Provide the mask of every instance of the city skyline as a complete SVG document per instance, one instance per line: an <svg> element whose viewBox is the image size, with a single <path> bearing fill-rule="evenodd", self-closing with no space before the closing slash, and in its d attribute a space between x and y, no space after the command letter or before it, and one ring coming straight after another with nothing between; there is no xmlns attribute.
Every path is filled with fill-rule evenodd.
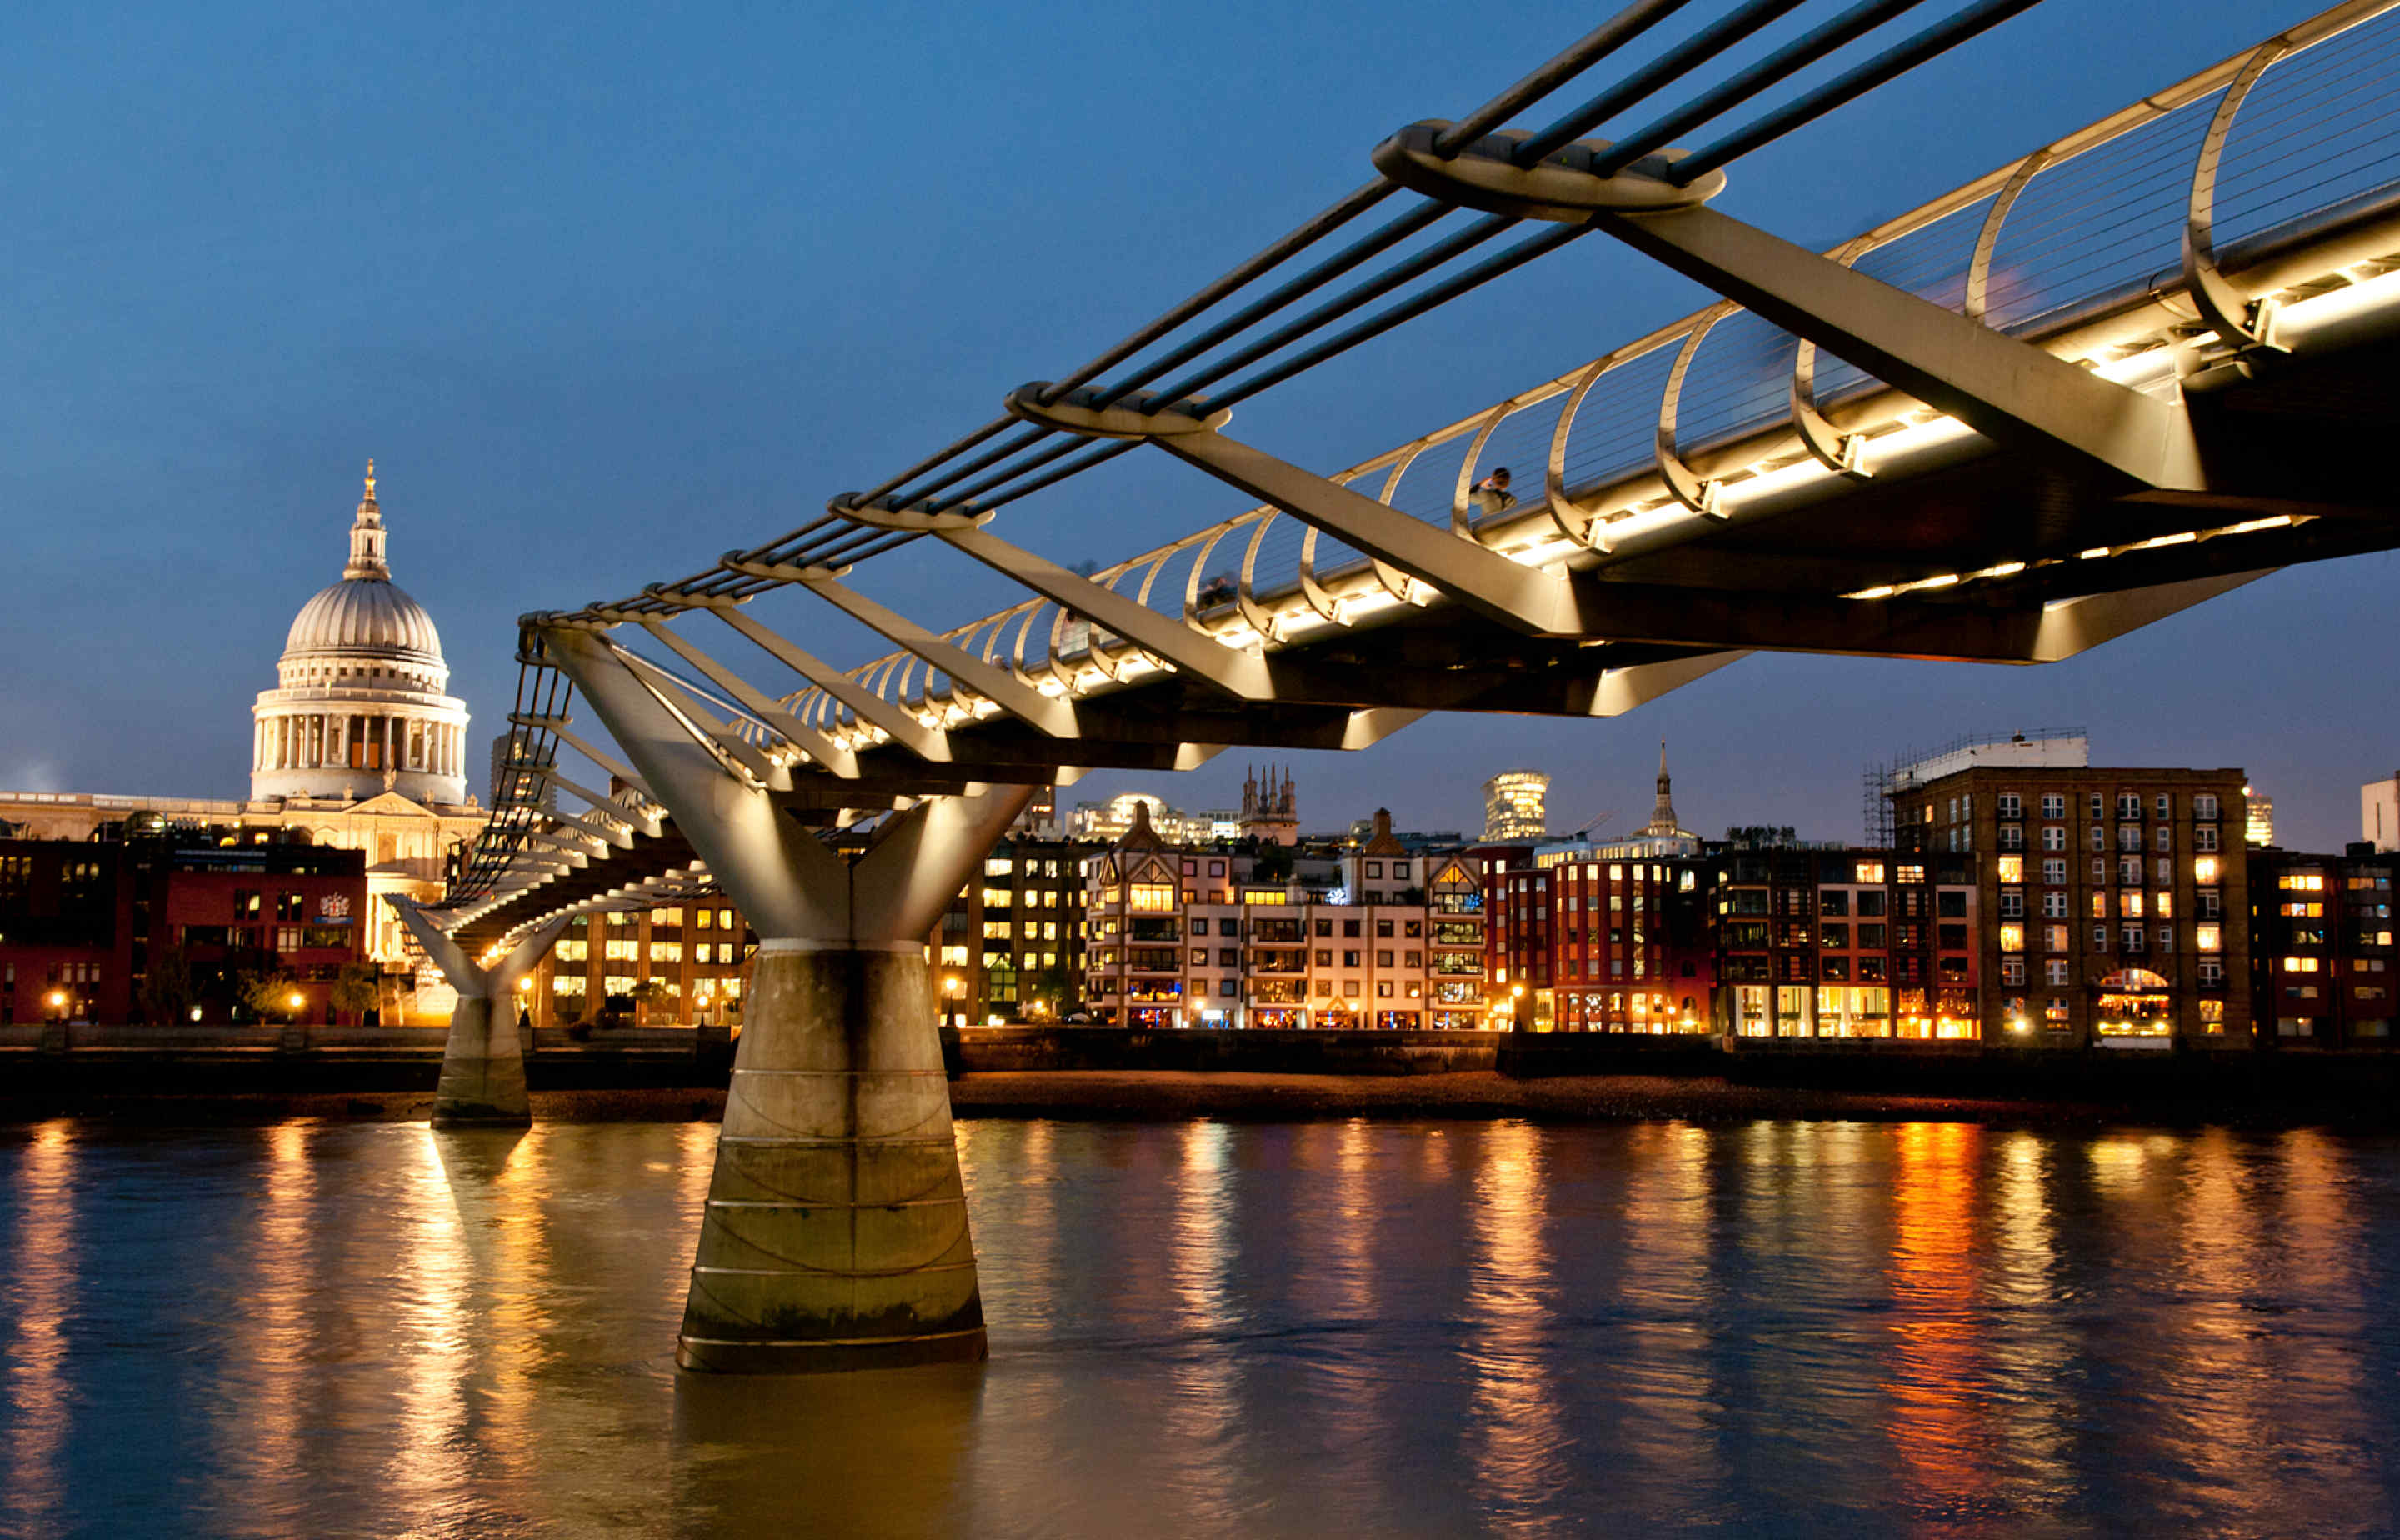
<svg viewBox="0 0 2400 1540"><path fill-rule="evenodd" d="M458 693L484 725L505 709L516 614L620 592L884 472L976 419L1028 370L1076 357L1361 173L1365 159L1275 152L1466 102L1511 76L1515 34L1575 34L1589 20L1559 5L1514 17L1507 38L1424 7L1442 51L1342 8L1275 20L1289 46L1254 51L1116 12L1062 10L1034 36L970 18L934 59L887 20L811 19L807 52L842 65L786 79L797 22L730 20L689 32L633 25L560 39L533 20L501 19L462 61L435 26L389 20L363 56L348 25L295 11L267 49L244 27L60 19L10 84L39 107L18 147L26 370L7 387L20 430L7 483L26 591L0 629L13 658L0 786L221 797L241 784L243 743L222 726L261 687L290 606L336 565L359 467L378 456L414 589L443 624ZM2242 767L2274 798L2286 844L2335 849L2356 829L2356 786L2393 769L2392 682L2320 661L2382 656L2389 554L2284 573L2068 662L2032 670L1757 656L1611 725L1485 717L1469 741L1422 723L1355 763L1292 755L1302 785L1367 784L1404 826L1472 826L1480 781L1513 763L1548 770L1563 824L1638 799L1657 738L1672 740L1690 823L1704 832L1765 818L1823 838L1856 838L1859 769L1965 733L2080 723L2107 761ZM1758 156L1725 205L1802 239L1830 240L2120 103L2125 81L2164 79L2255 39L2255 7L2176 7L2173 29L2084 29L2093 7L2046 7L1848 111L1848 132ZM1427 320L1406 358L1387 343L1245 412L1244 429L1317 464L1381 447L1694 303L1688 285L1625 261L1581 253ZM1016 535L1062 557L1108 554L1235 501L1139 456L1009 514ZM1210 167L1095 170L1082 146L1152 114L1208 126L1220 163L1266 169L1221 181ZM1013 158L934 217L893 196L873 168L937 151L982 165ZM1595 276L1610 296L1541 345L1526 342L1521 309L1579 302ZM1172 48L1223 64L1143 78L1139 102L1110 65ZM1240 767L1222 761L1170 782L1182 806L1231 803ZM1780 186L1778 157L1806 157L1845 202L1802 201ZM2039 71L2039 119L1973 106ZM442 113L510 75L516 116ZM968 278L1028 295L1021 311L978 310ZM1069 795L1102 798L1146 778L1095 774ZM1069 282L1055 252L1073 249L1104 281ZM982 596L970 583L932 601L962 619ZM905 600L908 567L872 577ZM1316 65L1338 36L1346 68Z"/></svg>

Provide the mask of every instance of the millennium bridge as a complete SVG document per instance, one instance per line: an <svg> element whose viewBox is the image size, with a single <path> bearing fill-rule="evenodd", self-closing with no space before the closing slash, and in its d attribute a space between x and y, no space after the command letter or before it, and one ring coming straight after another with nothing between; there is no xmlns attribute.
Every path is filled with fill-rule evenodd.
<svg viewBox="0 0 2400 1540"><path fill-rule="evenodd" d="M523 617L511 739L493 820L439 904L403 916L460 992L435 1121L525 1121L527 1099L508 994L572 916L723 892L761 937L678 1352L686 1367L742 1372L852 1369L982 1356L985 1339L923 945L945 906L1034 791L1097 770L1186 770L1234 745L1363 750L1433 712L1614 717L1761 649L2023 664L2060 661L2284 566L2400 546L2388 475L2367 446L2396 426L2388 380L2400 324L2400 0L2340 5L1821 252L1723 212L1745 155L1829 119L1848 102L2027 8L2034 0L1975 0L1910 32L1918 0L1638 1L1461 119L1370 126L1352 151L1372 174L1354 191L1078 368L996 392L999 416L791 530L617 600ZM1240 409L1273 388L1575 242L1667 265L1720 301L1359 463L1325 472L1275 458L1242 440ZM1150 449L1256 504L1096 570L1039 554L1038 494L1108 460ZM901 615L852 583L862 566L926 561L945 548L1005 578L1022 600L968 621ZM885 639L882 656L829 661L809 645L829 610ZM1719 62L1762 34L1787 39L1739 69ZM1172 507L1141 507L1129 526L1177 527Z"/></svg>

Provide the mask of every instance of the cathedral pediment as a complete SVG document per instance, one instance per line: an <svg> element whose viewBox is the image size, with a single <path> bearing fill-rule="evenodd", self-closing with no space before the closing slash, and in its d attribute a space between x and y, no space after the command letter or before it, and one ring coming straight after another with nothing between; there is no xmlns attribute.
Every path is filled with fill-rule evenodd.
<svg viewBox="0 0 2400 1540"><path fill-rule="evenodd" d="M415 817L438 822L438 815L420 804L395 791L385 791L345 810L346 815L368 815L385 817Z"/></svg>

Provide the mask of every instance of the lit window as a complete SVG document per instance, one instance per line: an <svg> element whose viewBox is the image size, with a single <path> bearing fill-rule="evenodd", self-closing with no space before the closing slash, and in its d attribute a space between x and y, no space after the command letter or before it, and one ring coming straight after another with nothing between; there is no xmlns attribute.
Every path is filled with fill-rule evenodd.
<svg viewBox="0 0 2400 1540"><path fill-rule="evenodd" d="M1129 890L1129 909L1141 912L1170 912L1176 907L1176 889L1170 884L1132 884Z"/></svg>
<svg viewBox="0 0 2400 1540"><path fill-rule="evenodd" d="M2287 973L2314 974L2320 971L2320 960L2313 957L2285 957L2282 961L2283 971Z"/></svg>
<svg viewBox="0 0 2400 1540"><path fill-rule="evenodd" d="M2203 953L2216 953L2222 950L2221 927L2214 923L2199 923L2194 930L2194 944L2197 950Z"/></svg>
<svg viewBox="0 0 2400 1540"><path fill-rule="evenodd" d="M2021 924L2004 922L1999 927L1999 941L2000 950L2005 953L2014 952L2021 953L2025 948L2025 927Z"/></svg>
<svg viewBox="0 0 2400 1540"><path fill-rule="evenodd" d="M2219 879L2219 859L2215 856L2198 856L2193 861L2193 879L2197 884L2216 884Z"/></svg>

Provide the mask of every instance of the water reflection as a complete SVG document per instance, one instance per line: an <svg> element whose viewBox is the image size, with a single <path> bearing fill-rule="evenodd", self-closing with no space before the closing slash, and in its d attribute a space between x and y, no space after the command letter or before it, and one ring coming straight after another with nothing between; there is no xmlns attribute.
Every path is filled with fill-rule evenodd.
<svg viewBox="0 0 2400 1540"><path fill-rule="evenodd" d="M7 1394L5 1501L13 1520L34 1527L60 1521L66 1506L61 1457L72 1427L67 1328L78 1265L72 1183L73 1137L70 1124L61 1120L35 1126L7 1176L13 1197L5 1294L7 1350L4 1361Z"/></svg>
<svg viewBox="0 0 2400 1540"><path fill-rule="evenodd" d="M1546 1216L1541 1138L1529 1124L1503 1124L1484 1132L1470 1218L1476 1254L1467 1304L1469 1331L1465 1356L1473 1388L1468 1445L1474 1480L1489 1494L1494 1524L1510 1529L1539 1520L1548 1498L1566 1484L1559 1462L1564 1451L1551 1368L1556 1304L1543 1233Z"/></svg>
<svg viewBox="0 0 2400 1540"><path fill-rule="evenodd" d="M1889 1267L1889 1289L1898 1310L1891 1328L1897 1340L1892 1384L1891 1435L1917 1500L1946 1513L1970 1512L1986 1491L1984 1453L1991 1444L1980 1394L1988 1375L1977 1303L1979 1261L1986 1249L1975 1233L1974 1193L1983 1130L1970 1124L1916 1124L1896 1130L1897 1161L1891 1192L1894 1234Z"/></svg>
<svg viewBox="0 0 2400 1540"><path fill-rule="evenodd" d="M50 1123L0 1141L0 1534L1289 1534L1715 1531L1749 1527L1799 1534L2390 1533L2400 1478L2385 1430L2400 1411L2400 1337L2381 1305L2400 1273L2400 1143L2316 1133L2057 1136L1951 1124L1545 1127L1515 1124L1106 1124L973 1122L961 1126L996 1356L988 1367L771 1383L677 1376L671 1355L715 1134L703 1125L557 1126L502 1136L334 1124L143 1137Z"/></svg>

